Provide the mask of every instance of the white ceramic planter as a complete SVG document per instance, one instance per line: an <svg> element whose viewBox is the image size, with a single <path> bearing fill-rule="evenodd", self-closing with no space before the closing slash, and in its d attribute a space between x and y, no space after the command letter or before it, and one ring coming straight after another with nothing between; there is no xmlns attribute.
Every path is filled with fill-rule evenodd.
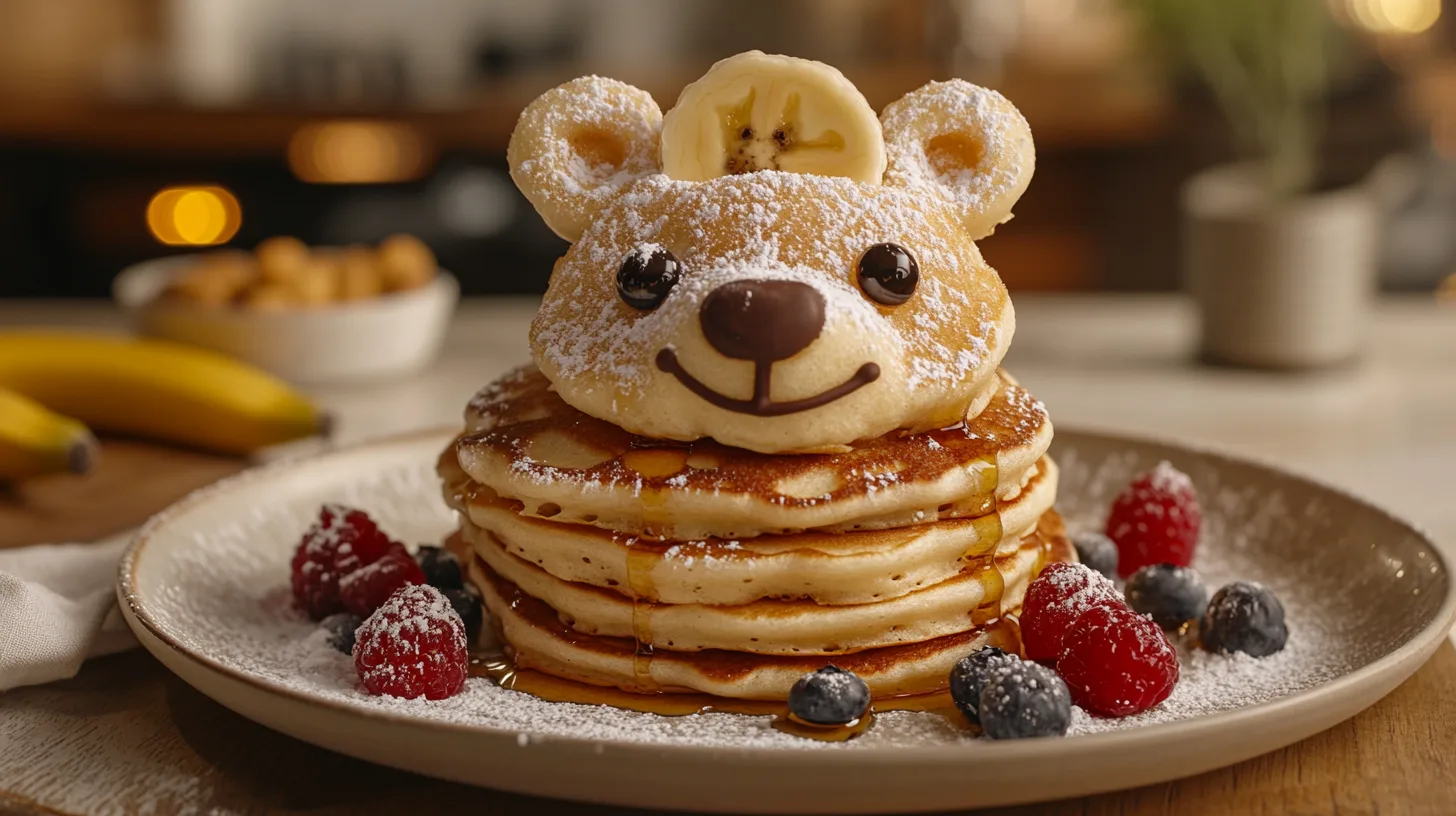
<svg viewBox="0 0 1456 816"><path fill-rule="evenodd" d="M1359 186L1278 201L1271 200L1258 184L1254 169L1247 165L1227 165L1203 172L1186 183L1182 192L1185 273L1202 318L1201 353L1210 362L1257 367L1294 369L1330 366L1353 361L1362 350L1375 277L1378 242L1378 207L1371 192Z"/></svg>

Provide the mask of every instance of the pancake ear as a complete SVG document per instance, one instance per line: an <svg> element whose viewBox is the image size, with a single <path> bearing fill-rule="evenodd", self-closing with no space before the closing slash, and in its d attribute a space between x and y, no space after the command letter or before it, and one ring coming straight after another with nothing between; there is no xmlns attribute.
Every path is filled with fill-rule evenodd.
<svg viewBox="0 0 1456 816"><path fill-rule="evenodd" d="M932 192L962 209L964 225L974 239L981 239L1012 217L1011 210L1030 182L1035 167L1035 152L1030 127L1015 106L998 93L959 79L928 84L889 105L880 116L888 153L884 185Z"/></svg>
<svg viewBox="0 0 1456 816"><path fill-rule="evenodd" d="M512 134L507 154L512 179L551 229L568 241L576 241L594 220L602 207L631 182L660 171L661 109L647 92L615 80L592 76L575 79L542 94L524 109Z"/></svg>

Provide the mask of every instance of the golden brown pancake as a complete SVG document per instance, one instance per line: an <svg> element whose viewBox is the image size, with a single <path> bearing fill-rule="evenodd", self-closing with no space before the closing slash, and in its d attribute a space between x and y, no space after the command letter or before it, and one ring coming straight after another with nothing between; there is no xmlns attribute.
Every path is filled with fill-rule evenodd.
<svg viewBox="0 0 1456 816"><path fill-rule="evenodd" d="M490 568L458 534L449 543L468 565L470 579L481 591L487 607L519 668L533 669L562 678L637 692L697 692L740 699L783 700L796 679L830 661L863 677L877 698L944 690L951 666L961 657L988 644L1017 653L1020 647L1018 629L1006 619L1018 614L1025 586L1046 563L1076 559L1059 515L1049 511L1030 538L1040 556L1034 570L1000 596L996 619L982 613L967 630L928 639L834 654L760 654L748 649L710 649L683 651L668 647L639 648L639 642L652 639L650 633L638 632L646 637L619 637L583 632L563 620L563 614Z"/></svg>
<svg viewBox="0 0 1456 816"><path fill-rule="evenodd" d="M524 515L673 539L736 538L810 530L840 531L893 528L947 518L977 517L1020 494L1050 442L1053 429L1043 406L1004 374L987 407L972 419L949 428L918 434L895 433L857 443L848 453L765 455L704 440L684 444L640 437L567 406L537 370L524 367L491 384L472 400L466 414L467 433L455 445L456 463L472 481L518 503ZM446 457L441 468L448 481L452 465Z"/></svg>
<svg viewBox="0 0 1456 816"><path fill-rule="evenodd" d="M1003 505L999 512L972 518L949 519L894 529L838 533L810 532L739 539L666 540L607 531L592 525L562 523L519 514L518 504L501 498L485 488L476 488L463 477L446 485L447 501L464 515L464 523L487 532L511 553L561 579L616 590L646 601L671 603L742 604L765 598L806 598L822 604L859 604L888 600L948 579L961 571L966 563L1027 535L1054 502L1058 472L1049 458L1043 458L1036 474L1017 498Z"/></svg>
<svg viewBox="0 0 1456 816"><path fill-rule="evenodd" d="M646 647L682 651L725 649L764 654L839 654L928 639L967 630L998 615L1005 597L1018 598L1046 558L1046 543L1036 535L1005 544L995 553L966 562L959 573L946 580L891 599L860 604L828 606L809 600L764 599L738 605L697 603L667 604L637 601L617 591L562 580L508 552L488 533L470 526L465 533L480 560L493 572L559 611L562 620L579 632L616 637L640 638Z"/></svg>

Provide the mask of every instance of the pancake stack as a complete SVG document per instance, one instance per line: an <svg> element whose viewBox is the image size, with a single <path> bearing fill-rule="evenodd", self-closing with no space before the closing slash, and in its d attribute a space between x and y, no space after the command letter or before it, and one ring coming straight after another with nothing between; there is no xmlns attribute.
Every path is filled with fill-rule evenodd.
<svg viewBox="0 0 1456 816"><path fill-rule="evenodd" d="M534 365L506 375L470 401L464 433L439 460L445 495L462 520L454 541L518 668L632 693L697 692L738 700L785 700L797 679L830 663L856 673L880 698L939 691L956 660L987 644L1019 652L1015 617L1027 586L1048 560L1072 557L1054 506L1058 471L1046 454L1053 432L1044 407L999 369L1016 329L1009 293L974 243L1005 221L1035 172L1031 129L1013 105L996 92L959 80L929 83L876 113L843 74L819 62L748 51L716 63L665 115L650 94L615 80L584 76L546 92L524 109L507 150L512 178L551 228L572 245L555 265L529 337Z"/></svg>
<svg viewBox="0 0 1456 816"><path fill-rule="evenodd" d="M878 698L942 690L954 661L986 644L1019 651L1014 619L1026 587L1046 562L1072 557L1053 505L1058 471L1046 453L1053 431L1043 406L1003 373L983 411L952 427L920 434L895 432L832 454L763 454L704 440L681 442L640 437L566 405L539 370L528 366L484 388L468 405L465 431L438 461L446 499L460 514L459 542L469 551L468 574L481 593L515 664L566 679L642 693L697 692L739 699L784 700L796 679L829 663L856 672Z"/></svg>

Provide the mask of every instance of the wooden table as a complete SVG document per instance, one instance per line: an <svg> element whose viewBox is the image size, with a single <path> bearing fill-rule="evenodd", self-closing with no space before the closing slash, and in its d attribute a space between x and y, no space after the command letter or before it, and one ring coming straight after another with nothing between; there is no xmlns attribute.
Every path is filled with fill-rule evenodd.
<svg viewBox="0 0 1456 816"><path fill-rule="evenodd" d="M1172 298L1025 298L1018 299L1020 325L1009 365L1063 425L1089 425L1216 444L1274 461L1364 494L1423 525L1443 541L1456 541L1456 369L1456 309L1440 309L1426 300L1382 303L1366 363L1356 370L1292 377L1203 369L1185 364L1192 335L1187 304ZM0 813L409 813L467 809L480 812L616 813L621 810L538 800L473 789L368 765L306 745L247 722L189 688L140 651L92 661L75 680L0 694ZM1382 702L1346 723L1290 748L1201 776L1132 791L994 812L1011 814L1456 813L1456 650L1448 643L1413 678ZM35 483L0 500L0 546L45 538L90 537L125 528L185 490L242 467L241 462L126 443L109 443L104 468L90 483ZM526 356L524 331L532 306L525 302L467 303L452 331L445 356L427 372L389 386L319 390L316 396L342 416L341 437L349 440L452 422L474 388ZM118 315L98 305L0 304L0 324L118 325Z"/></svg>

